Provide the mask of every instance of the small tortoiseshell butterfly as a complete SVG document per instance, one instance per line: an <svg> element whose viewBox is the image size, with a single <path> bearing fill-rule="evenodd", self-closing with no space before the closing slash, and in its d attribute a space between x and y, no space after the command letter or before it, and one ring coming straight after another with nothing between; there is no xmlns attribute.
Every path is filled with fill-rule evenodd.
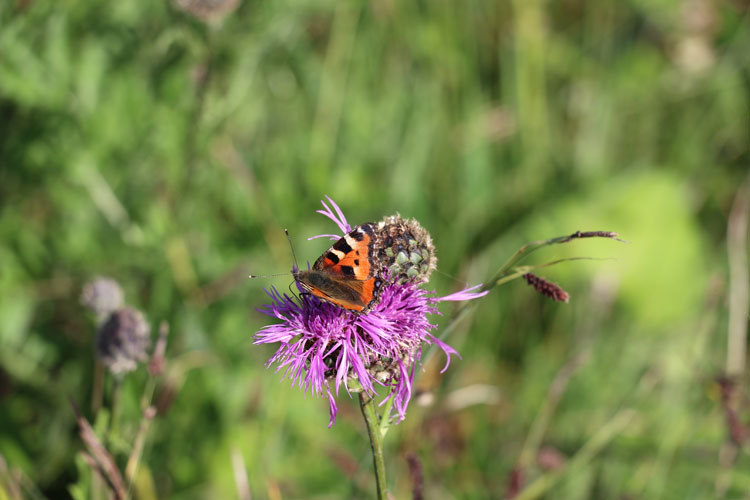
<svg viewBox="0 0 750 500"><path fill-rule="evenodd" d="M377 258L377 251L376 247L377 235L375 226L369 222L356 227L335 243L317 259L311 270L304 271L296 270L293 274L295 280L309 293L336 306L361 313L366 313L376 304L383 281L381 277L381 264Z"/></svg>
<svg viewBox="0 0 750 500"><path fill-rule="evenodd" d="M435 267L436 260L430 234L414 219L405 219L397 215L385 217L380 223L365 223L355 227L336 242L318 258L310 270L299 270L296 264L292 274L296 282L307 293L336 306L362 314L368 313L379 301L382 288L386 283L425 282ZM251 278L262 277L251 274Z"/></svg>

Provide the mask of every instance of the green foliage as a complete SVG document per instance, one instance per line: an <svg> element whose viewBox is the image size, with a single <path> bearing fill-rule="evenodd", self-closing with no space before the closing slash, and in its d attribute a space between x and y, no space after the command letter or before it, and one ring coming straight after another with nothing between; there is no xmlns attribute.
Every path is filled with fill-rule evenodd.
<svg viewBox="0 0 750 500"><path fill-rule="evenodd" d="M245 276L289 270L292 260L282 229L289 228L300 261L314 261L328 243L306 237L335 230L315 212L324 193L331 196L354 224L397 212L418 219L433 235L441 270L429 285L442 294L485 280L523 243L584 230L617 230L631 245L589 240L541 250L529 262L588 255L613 260L569 262L543 273L571 293L571 304L552 303L518 281L494 290L447 340L463 356L440 378L430 359L415 388L435 393L431 407L413 401L407 420L391 429L385 444L390 487L398 499L411 495L406 453L415 453L423 467L426 498L501 498L509 488L511 470L520 463L526 480L549 498L737 498L750 484L746 452L730 467L718 460L728 435L714 377L724 370L726 217L750 160L750 29L742 2L712 3L704 0L543 2L246 1L223 19L205 22L169 2L130 2L17 0L0 3L0 455L50 497L88 498L101 484L85 462L69 395L92 421L95 322L77 303L82 284L93 275L110 275L123 284L128 303L143 310L153 326L164 320L171 326L165 371L153 399L161 411L151 423L134 487L140 498L230 497L236 494L231 455L236 449L244 460L254 498L364 498L375 493L367 442L357 403L343 396L337 425L328 431L327 402L304 396L263 367L273 349L251 345L251 334L269 321L253 309L267 302L262 287L286 288L292 277L249 282ZM150 380L142 367L121 384L120 425L111 439L116 461L124 469L141 419L141 398ZM550 384L579 352L585 354L548 411ZM566 458L556 473L537 460L542 445ZM446 325L452 308L444 306L438 324ZM106 408L112 396L111 380L104 386ZM528 438L542 421L540 441Z"/></svg>

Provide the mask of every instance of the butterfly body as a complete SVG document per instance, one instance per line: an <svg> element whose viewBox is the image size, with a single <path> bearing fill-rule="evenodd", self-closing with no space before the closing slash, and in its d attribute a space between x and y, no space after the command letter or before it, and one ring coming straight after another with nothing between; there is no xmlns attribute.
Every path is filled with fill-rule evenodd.
<svg viewBox="0 0 750 500"><path fill-rule="evenodd" d="M380 289L383 284L381 264L377 257L376 243L377 233L373 224L366 223L356 227L330 247L314 264L311 270L294 272L294 278L308 293L337 306L360 313L367 313L378 301Z"/></svg>

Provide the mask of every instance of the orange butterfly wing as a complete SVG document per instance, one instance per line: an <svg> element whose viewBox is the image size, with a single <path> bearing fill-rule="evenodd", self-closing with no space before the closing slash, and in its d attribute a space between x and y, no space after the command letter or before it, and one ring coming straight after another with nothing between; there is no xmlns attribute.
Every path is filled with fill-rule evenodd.
<svg viewBox="0 0 750 500"><path fill-rule="evenodd" d="M295 277L309 293L343 308L365 313L377 300L379 290L382 285L377 266L374 260L374 250L375 234L372 225L368 223L357 227L332 245L314 264L312 270L298 272Z"/></svg>

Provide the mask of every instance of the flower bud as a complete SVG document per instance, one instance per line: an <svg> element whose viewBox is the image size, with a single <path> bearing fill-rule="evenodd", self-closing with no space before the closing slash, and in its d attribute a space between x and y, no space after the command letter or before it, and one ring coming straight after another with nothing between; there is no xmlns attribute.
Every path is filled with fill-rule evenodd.
<svg viewBox="0 0 750 500"><path fill-rule="evenodd" d="M378 257L388 271L391 278L395 283L416 282L426 282L436 266L435 250L428 232L414 219L404 219L399 214L386 217L377 225L378 235Z"/></svg>
<svg viewBox="0 0 750 500"><path fill-rule="evenodd" d="M568 303L569 299L569 294L558 285L558 284L550 282L542 278L531 273L523 274L523 277L527 282L531 286L539 293L555 301Z"/></svg>

